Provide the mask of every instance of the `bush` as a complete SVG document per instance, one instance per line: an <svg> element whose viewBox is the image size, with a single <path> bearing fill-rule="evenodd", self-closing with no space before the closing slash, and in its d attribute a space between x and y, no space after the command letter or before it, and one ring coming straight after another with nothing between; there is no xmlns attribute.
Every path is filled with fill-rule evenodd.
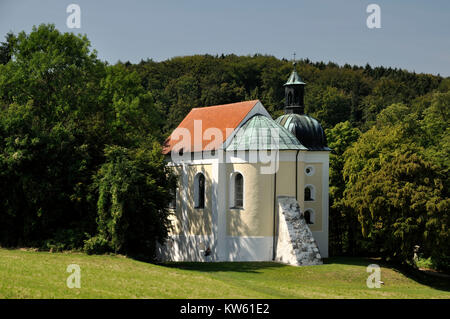
<svg viewBox="0 0 450 319"><path fill-rule="evenodd" d="M52 239L48 239L50 240L45 241L43 245L42 246L41 250L47 250L51 252L63 252L61 251L65 250L65 246L63 243L59 243Z"/></svg>
<svg viewBox="0 0 450 319"><path fill-rule="evenodd" d="M450 256L444 252L443 251L440 255L436 254L435 255L431 257L433 264L437 270L443 271L447 273L450 273Z"/></svg>
<svg viewBox="0 0 450 319"><path fill-rule="evenodd" d="M153 259L156 242L163 243L167 236L170 225L168 218L169 213L167 208L172 198L170 191L174 184L174 179L165 164L159 144L154 143L151 148L128 149L120 146L108 146L105 151L106 161L101 167L96 177L96 184L98 188L98 236L86 243L85 248L92 252L103 247L107 244L116 253L124 253L149 259Z"/></svg>
<svg viewBox="0 0 450 319"><path fill-rule="evenodd" d="M107 240L100 236L94 236L84 242L84 251L88 254L103 254L109 252L113 251L112 250Z"/></svg>
<svg viewBox="0 0 450 319"><path fill-rule="evenodd" d="M65 250L76 250L83 246L84 239L87 237L87 234L82 232L82 230L78 229L63 229L55 233L53 237L46 240L40 245L40 249L44 250L48 250L52 252L59 252Z"/></svg>

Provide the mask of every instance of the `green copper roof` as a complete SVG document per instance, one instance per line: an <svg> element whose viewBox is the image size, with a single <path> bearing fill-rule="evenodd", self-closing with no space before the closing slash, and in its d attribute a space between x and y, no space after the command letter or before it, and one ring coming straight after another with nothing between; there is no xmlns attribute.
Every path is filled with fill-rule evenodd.
<svg viewBox="0 0 450 319"><path fill-rule="evenodd" d="M244 150L271 150L275 149L280 150L306 150L306 148L285 128L266 116L257 114L249 119L237 132L226 149L227 151Z"/></svg>
<svg viewBox="0 0 450 319"><path fill-rule="evenodd" d="M307 83L304 83L294 68L294 69L291 74L288 80L284 85L284 86L289 85L295 85L297 84L304 85Z"/></svg>
<svg viewBox="0 0 450 319"><path fill-rule="evenodd" d="M314 118L308 115L300 114L291 114L293 113L283 115L276 119L276 123L283 126L285 128L292 134L296 137L298 141L310 151L330 151L330 148L328 148L327 143L325 132L319 122Z"/></svg>

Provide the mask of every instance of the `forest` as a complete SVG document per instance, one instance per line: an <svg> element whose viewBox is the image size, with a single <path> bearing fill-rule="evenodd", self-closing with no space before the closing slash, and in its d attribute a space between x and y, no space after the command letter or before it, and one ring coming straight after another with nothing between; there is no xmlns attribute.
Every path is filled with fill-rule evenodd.
<svg viewBox="0 0 450 319"><path fill-rule="evenodd" d="M53 25L39 25L29 33L7 34L0 47L0 246L9 247L30 246L50 250L84 250L90 253L115 252L152 257L155 241L164 242L170 226L167 219L174 179L165 166L160 146L191 108L259 99L275 119L283 113L284 101L283 85L292 70L292 62L267 55L201 55L178 57L159 62L148 59L135 64L120 61L113 65L101 61L85 36L59 32ZM414 250L424 259L430 259L435 268L450 271L449 195L450 135L449 128L450 78L387 67L340 65L303 59L297 62L297 71L305 82L305 112L321 121L326 133L329 147L333 149L330 158L330 253L334 256L380 256L389 261L413 265Z"/></svg>

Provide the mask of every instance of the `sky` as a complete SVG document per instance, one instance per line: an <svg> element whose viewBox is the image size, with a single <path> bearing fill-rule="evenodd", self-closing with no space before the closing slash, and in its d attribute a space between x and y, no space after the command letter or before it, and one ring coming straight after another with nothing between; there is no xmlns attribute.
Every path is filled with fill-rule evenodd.
<svg viewBox="0 0 450 319"><path fill-rule="evenodd" d="M7 32L30 32L34 24L53 23L60 31L86 34L101 59L113 64L120 60L134 63L148 59L160 61L179 56L198 54L234 54L241 55L266 54L291 60L295 51L297 58L344 64L395 67L417 72L450 76L450 0L421 1L417 0L270 0L187 0L183 1L169 0L128 0L124 1L106 0L0 0L0 37L2 41ZM81 29L72 29L67 26L67 6L73 3L80 6ZM381 28L368 28L366 22L369 15L366 11L368 4L378 4L380 9Z"/></svg>

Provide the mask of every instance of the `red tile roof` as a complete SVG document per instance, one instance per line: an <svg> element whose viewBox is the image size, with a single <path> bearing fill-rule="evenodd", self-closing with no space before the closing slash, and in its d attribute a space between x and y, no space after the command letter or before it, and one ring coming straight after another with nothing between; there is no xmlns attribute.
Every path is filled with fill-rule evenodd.
<svg viewBox="0 0 450 319"><path fill-rule="evenodd" d="M176 144L177 146L177 151L183 148L184 152L199 150L205 150L208 145L208 150L217 149L221 146L233 131L242 121L249 112L256 104L260 100L252 100L243 102L205 107L197 108L193 108L169 137L165 142L163 148L163 153L168 154ZM221 139L214 137L211 140L203 138L203 133L209 128L217 128L221 131L222 135ZM187 129L191 136L191 141L184 141L178 145L183 139L182 137L172 138L172 136L183 131L178 129ZM194 136L194 120L201 120L201 137L196 139ZM210 143L215 139L213 144Z"/></svg>

